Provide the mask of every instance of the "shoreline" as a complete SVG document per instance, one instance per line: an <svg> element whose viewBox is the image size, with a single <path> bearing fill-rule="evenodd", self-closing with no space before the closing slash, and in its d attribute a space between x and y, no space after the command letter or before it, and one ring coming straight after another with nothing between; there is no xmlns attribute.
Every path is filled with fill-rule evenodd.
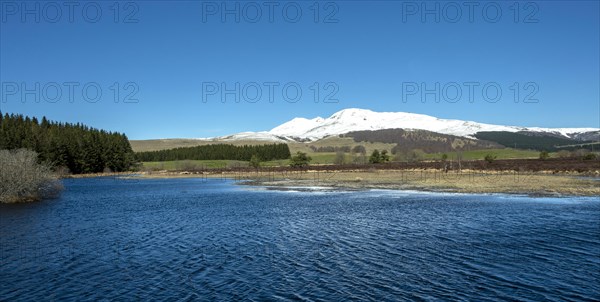
<svg viewBox="0 0 600 302"><path fill-rule="evenodd" d="M439 193L476 194L495 194L518 195L523 195L531 197L592 197L599 195L593 192L584 192L568 190L548 190L544 189L538 190L521 190L517 188L508 188L504 190L474 190L461 188L443 187L408 185L382 184L356 185L350 183L330 183L326 184L317 182L307 181L298 181L282 180L276 182L254 181L243 181L236 184L241 185L263 187L269 190L290 191L288 190L314 191L309 188L325 188L335 192L336 190L345 191L386 190L411 191Z"/></svg>
<svg viewBox="0 0 600 302"><path fill-rule="evenodd" d="M537 172L507 172L468 170L444 173L438 170L384 170L362 171L322 171L305 170L301 171L284 171L276 173L268 172L204 172L200 173L184 172L171 172L149 173L144 172L99 174L86 175L77 178L111 176L125 179L130 178L153 179L178 178L231 179L240 185L251 186L259 186L274 190L284 190L291 187L307 188L314 187L327 187L333 190L369 190L373 189L394 190L409 190L429 192L482 194L489 193L512 194L535 196L600 196L600 177L595 174L573 172L556 174L551 171Z"/></svg>

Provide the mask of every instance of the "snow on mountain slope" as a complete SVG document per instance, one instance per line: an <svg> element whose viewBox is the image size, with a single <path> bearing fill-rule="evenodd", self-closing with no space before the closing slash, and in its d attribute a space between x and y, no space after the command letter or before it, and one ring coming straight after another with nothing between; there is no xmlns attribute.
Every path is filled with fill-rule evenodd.
<svg viewBox="0 0 600 302"><path fill-rule="evenodd" d="M307 132L312 129L320 127L323 122L325 122L325 119L318 117L313 119L299 118L295 118L290 121L283 124L268 132L275 135L286 136L301 137L305 137Z"/></svg>
<svg viewBox="0 0 600 302"><path fill-rule="evenodd" d="M507 131L512 132L523 131L546 132L563 135L568 138L573 134L600 130L596 128L546 128L494 125L469 121L442 119L426 115L401 112L374 112L370 110L352 108L339 111L328 118L317 117L313 119L295 118L267 132L245 132L221 138L226 139L253 139L278 141L289 140L317 140L329 136L342 134L354 131L390 129L394 128L427 130L440 133L466 137L470 137L474 134L481 131Z"/></svg>
<svg viewBox="0 0 600 302"><path fill-rule="evenodd" d="M222 141L232 141L249 140L264 141L268 142L273 141L284 141L286 140L281 138L275 135L268 132L262 131L260 132L243 132L231 135L216 138L217 140Z"/></svg>

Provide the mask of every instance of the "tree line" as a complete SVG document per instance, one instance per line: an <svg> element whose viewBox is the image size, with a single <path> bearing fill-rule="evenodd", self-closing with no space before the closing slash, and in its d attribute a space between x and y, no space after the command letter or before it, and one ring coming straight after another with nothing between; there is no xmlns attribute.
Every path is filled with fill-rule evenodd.
<svg viewBox="0 0 600 302"><path fill-rule="evenodd" d="M0 111L0 149L14 150L19 149L26 149L38 152L38 161L46 163L57 169L67 168L73 174L103 172L109 169L116 172L126 171L135 164L135 158L127 136L121 133L95 129L79 123L75 124L50 121L43 117L40 122L36 117L31 118L26 116L7 113L3 115Z"/></svg>
<svg viewBox="0 0 600 302"><path fill-rule="evenodd" d="M254 155L261 161L267 161L281 159L288 159L291 155L288 145L283 142L278 144L252 145L237 146L229 144L214 144L190 147L182 147L173 149L154 151L136 152L137 159L143 162L158 161L193 160L230 160L249 161Z"/></svg>

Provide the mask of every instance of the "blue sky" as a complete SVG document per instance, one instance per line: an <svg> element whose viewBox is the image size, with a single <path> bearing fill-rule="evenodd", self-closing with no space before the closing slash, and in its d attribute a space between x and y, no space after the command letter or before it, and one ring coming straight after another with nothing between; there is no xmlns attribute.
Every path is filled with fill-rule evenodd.
<svg viewBox="0 0 600 302"><path fill-rule="evenodd" d="M268 130L294 117L328 116L341 109L355 107L381 111L401 111L490 123L547 127L600 127L599 1L580 1L522 2L516 8L513 2L479 2L471 12L464 2L454 2L458 8L443 2L412 2L362 1L320 2L318 9L313 2L282 2L272 9L272 21L266 2L168 1L120 2L118 7L111 1L73 7L72 16L64 2L58 1L58 8L47 2L29 1L24 8L22 3L2 0L0 8L0 80L2 87L0 110L68 122L82 122L95 127L124 132L132 139L218 136L244 131ZM221 15L223 7L232 10L240 6L238 24L235 14ZM222 95L221 84L234 92L238 82L240 91ZM438 22L435 13L423 14L424 9L437 10ZM287 100L282 97L284 85L287 89ZM433 90L421 96L421 88ZM296 100L296 88L303 94ZM468 96L471 88L474 94L471 101ZM97 88L103 94L96 99ZM497 88L503 94L496 99ZM408 88L418 88L412 95ZM270 88L275 98L269 100ZM257 86L263 94L257 97ZM298 8L303 14L296 18ZM314 97L318 86L319 98Z"/></svg>

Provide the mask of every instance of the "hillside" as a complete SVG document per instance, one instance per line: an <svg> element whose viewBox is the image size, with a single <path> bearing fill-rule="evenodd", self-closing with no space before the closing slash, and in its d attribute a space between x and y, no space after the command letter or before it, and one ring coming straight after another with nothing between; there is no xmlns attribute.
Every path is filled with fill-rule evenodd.
<svg viewBox="0 0 600 302"><path fill-rule="evenodd" d="M137 152L152 151L224 143L235 145L255 145L276 142L288 144L292 152L298 151L309 152L315 148L352 147L361 144L369 151L375 149L390 149L395 146L403 150L421 149L427 152L443 152L479 149L500 148L504 146L520 148L551 151L565 145L567 150L586 147L586 143L600 139L600 128L546 128L497 125L461 120L442 119L426 115L402 112L377 112L354 108L339 111L327 118L318 117L311 119L297 117L268 131L254 132L243 132L219 137L195 139L163 139L136 141L131 141L132 148ZM496 135L488 133L505 133ZM370 142L370 144L364 144L360 142ZM334 140L339 138L347 140Z"/></svg>
<svg viewBox="0 0 600 302"><path fill-rule="evenodd" d="M324 138L357 131L371 131L387 129L412 129L425 130L442 134L471 138L478 132L500 131L505 132L518 132L525 131L555 135L562 137L576 139L585 139L598 134L600 129L596 128L547 128L498 125L469 121L450 119L443 119L427 115L403 112L376 112L369 110L352 108L339 111L327 118L318 117L311 119L297 117L268 131L256 132L246 132L220 137L216 139L229 141L236 140L260 140L305 142L314 141Z"/></svg>
<svg viewBox="0 0 600 302"><path fill-rule="evenodd" d="M370 131L356 131L341 135L344 137L351 137L357 142L375 142L396 144L395 151L410 151L416 149L420 149L427 153L445 152L480 149L484 149L501 148L502 146L496 143L483 140L479 140L449 135L423 130L386 129L382 130Z"/></svg>
<svg viewBox="0 0 600 302"><path fill-rule="evenodd" d="M477 139L492 141L506 147L510 147L522 149L529 149L543 151L573 150L583 148L587 146L591 147L592 144L598 144L597 142L587 141L579 141L579 140L562 137L556 135L527 132L515 132L517 133L502 131L493 131L489 132L479 132L474 135Z"/></svg>

